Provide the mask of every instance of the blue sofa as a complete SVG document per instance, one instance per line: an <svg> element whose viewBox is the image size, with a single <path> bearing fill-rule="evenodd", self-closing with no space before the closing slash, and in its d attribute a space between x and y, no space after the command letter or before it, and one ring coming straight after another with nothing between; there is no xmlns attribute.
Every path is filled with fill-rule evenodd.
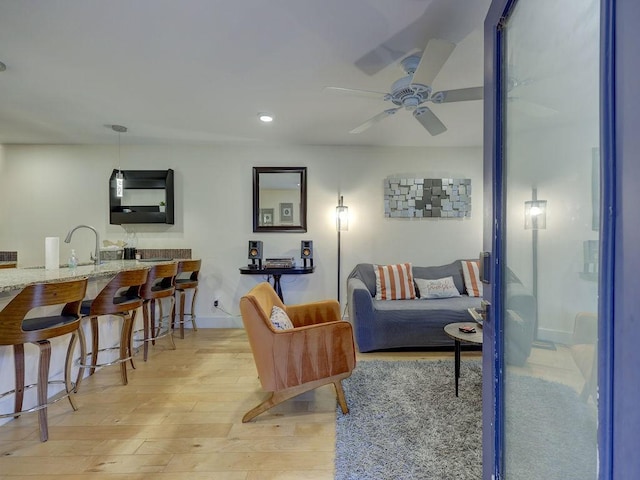
<svg viewBox="0 0 640 480"><path fill-rule="evenodd" d="M472 321L467 309L480 307L481 298L469 297L466 293L460 259L446 265L426 267L412 266L413 278L436 279L451 276L461 296L457 297L437 299L393 300L375 300L376 284L373 264L367 263L357 265L349 275L347 282L349 320L353 325L356 342L360 352L399 348L448 347L453 345L453 340L444 333L444 326L450 323ZM533 338L533 320L535 313L535 301L533 297L510 271L507 280L507 308L518 315L508 315L508 322L514 322L509 330L515 336L508 342L507 359L510 364L523 364L529 355Z"/></svg>

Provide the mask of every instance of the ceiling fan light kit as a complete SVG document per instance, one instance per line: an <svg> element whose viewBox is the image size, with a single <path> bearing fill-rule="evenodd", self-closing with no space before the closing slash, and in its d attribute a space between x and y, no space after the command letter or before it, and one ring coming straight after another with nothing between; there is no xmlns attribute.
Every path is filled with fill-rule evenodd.
<svg viewBox="0 0 640 480"><path fill-rule="evenodd" d="M398 108L386 109L349 132L353 134L361 133L383 119L394 114L402 108L412 112L414 117L432 136L438 135L445 132L447 128L434 113L424 104L428 102L439 104L464 101L482 100L483 96L483 87L474 87L441 91L432 94L432 84L455 48L455 44L441 39L430 39L421 55L409 55L400 62L407 75L397 80L391 85L390 92L383 95L383 100L392 102ZM374 97L378 96L376 92L338 87L327 87L326 90L339 93L357 94Z"/></svg>

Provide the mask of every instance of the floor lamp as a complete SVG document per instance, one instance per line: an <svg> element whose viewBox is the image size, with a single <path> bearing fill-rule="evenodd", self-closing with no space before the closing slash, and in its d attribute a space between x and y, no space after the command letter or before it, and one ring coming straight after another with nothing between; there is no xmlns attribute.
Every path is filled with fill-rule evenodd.
<svg viewBox="0 0 640 480"><path fill-rule="evenodd" d="M337 299L340 303L341 267L341 231L348 231L348 207L343 205L343 196L340 194L338 206L336 208L336 219L337 241Z"/></svg>
<svg viewBox="0 0 640 480"><path fill-rule="evenodd" d="M538 230L542 230L546 229L546 223L547 201L537 199L537 188L532 188L532 200L525 202L525 230L532 230L532 288L535 301L534 332L534 346L542 348L556 349L552 342L545 341L538 339Z"/></svg>

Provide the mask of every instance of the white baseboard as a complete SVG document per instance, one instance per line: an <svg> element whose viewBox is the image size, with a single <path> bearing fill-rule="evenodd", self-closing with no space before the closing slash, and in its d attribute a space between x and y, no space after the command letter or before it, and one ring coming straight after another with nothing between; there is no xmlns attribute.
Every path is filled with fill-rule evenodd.
<svg viewBox="0 0 640 480"><path fill-rule="evenodd" d="M202 317L198 316L196 320L198 328L243 328L241 316L229 316L225 315L223 316ZM187 324L184 326L187 327L191 325Z"/></svg>

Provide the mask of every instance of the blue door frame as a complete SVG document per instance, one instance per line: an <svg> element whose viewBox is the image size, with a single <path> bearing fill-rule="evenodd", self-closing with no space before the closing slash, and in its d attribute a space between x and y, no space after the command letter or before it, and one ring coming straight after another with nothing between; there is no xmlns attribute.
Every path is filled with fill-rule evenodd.
<svg viewBox="0 0 640 480"><path fill-rule="evenodd" d="M637 451L640 435L640 413L637 390L640 385L640 355L638 328L640 321L640 296L637 292L637 273L640 269L640 214L637 206L640 202L640 104L640 56L637 52L638 38L637 25L640 21L640 3L636 0L601 0L601 85L600 89L601 129L601 207L600 244L598 385L599 389L599 426L598 435L599 479L640 479L640 456ZM491 215L485 214L483 249L492 253L491 284L485 286L485 298L491 302L492 310L484 328L485 344L483 352L483 479L503 480L504 414L502 379L504 369L502 307L501 294L503 282L502 273L504 214L503 180L502 83L500 58L503 46L502 24L518 0L493 0L485 21L484 135L484 203L491 206Z"/></svg>

